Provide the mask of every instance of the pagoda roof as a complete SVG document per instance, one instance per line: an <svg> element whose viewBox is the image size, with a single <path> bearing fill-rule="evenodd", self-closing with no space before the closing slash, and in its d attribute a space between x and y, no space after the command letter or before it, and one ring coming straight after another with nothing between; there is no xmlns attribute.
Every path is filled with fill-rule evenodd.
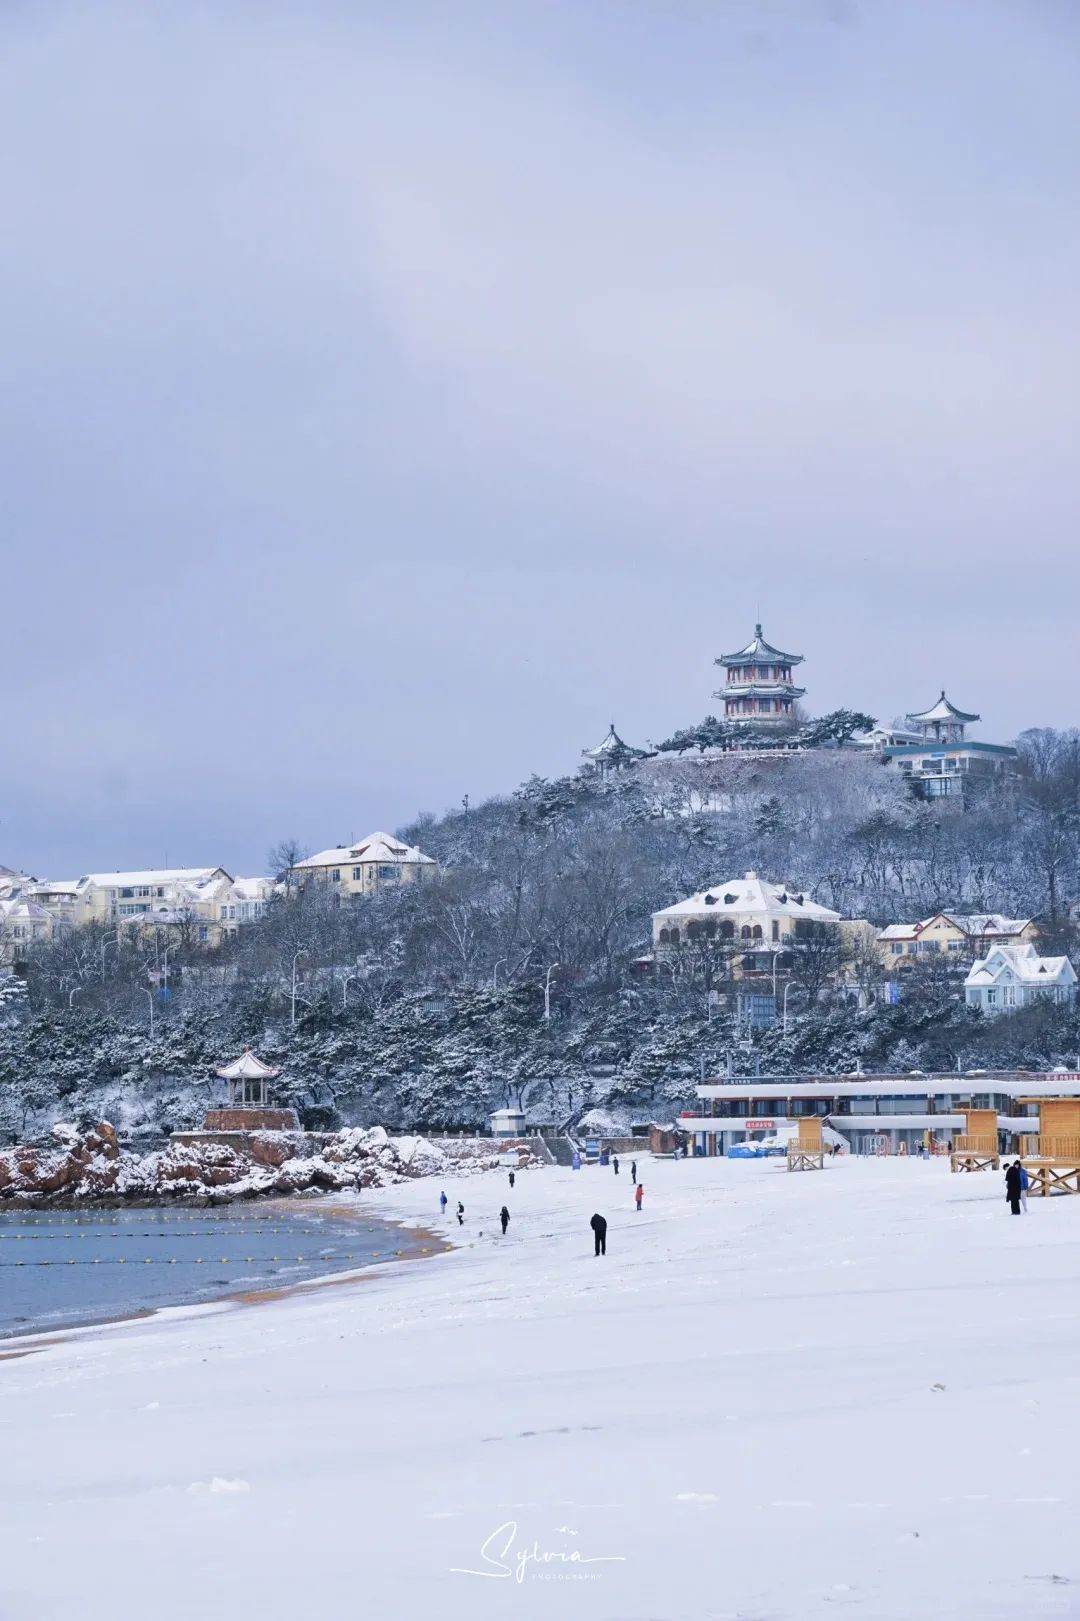
<svg viewBox="0 0 1080 1621"><path fill-rule="evenodd" d="M944 689L942 689L939 700L924 712L911 712L907 718L913 722L943 722L950 721L962 723L975 723L981 718L978 714L965 712L959 709L948 700Z"/></svg>
<svg viewBox="0 0 1080 1621"><path fill-rule="evenodd" d="M795 698L805 696L805 690L783 680L767 681L755 681L740 682L725 688L714 696L733 700L743 696L758 696L768 698L779 695Z"/></svg>
<svg viewBox="0 0 1080 1621"><path fill-rule="evenodd" d="M610 722L609 732L599 744L592 748L583 750L582 756L593 759L627 758L647 758L647 751L628 744L617 735L614 722Z"/></svg>
<svg viewBox="0 0 1080 1621"><path fill-rule="evenodd" d="M736 667L763 661L769 662L774 661L790 664L803 663L803 656L782 651L767 642L764 638L761 623L755 626L755 636L745 647L736 652L722 656L714 662L726 667L731 666Z"/></svg>
<svg viewBox="0 0 1080 1621"><path fill-rule="evenodd" d="M248 1047L238 1059L216 1072L218 1077L228 1080L253 1079L270 1079L278 1076L280 1071L261 1062Z"/></svg>

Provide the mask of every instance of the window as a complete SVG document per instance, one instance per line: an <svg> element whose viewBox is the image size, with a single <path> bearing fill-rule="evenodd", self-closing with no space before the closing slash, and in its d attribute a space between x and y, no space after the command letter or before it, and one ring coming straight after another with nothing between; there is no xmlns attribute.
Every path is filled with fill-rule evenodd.
<svg viewBox="0 0 1080 1621"><path fill-rule="evenodd" d="M340 869L332 869L330 873L330 880L334 883L339 883L341 879L341 873Z"/></svg>
<svg viewBox="0 0 1080 1621"><path fill-rule="evenodd" d="M753 925L752 938L759 940L763 938L763 931L761 925Z"/></svg>
<svg viewBox="0 0 1080 1621"><path fill-rule="evenodd" d="M987 1005L992 1005L996 1003L997 999L997 989L987 989L985 993L985 1000Z"/></svg>
<svg viewBox="0 0 1080 1621"><path fill-rule="evenodd" d="M720 926L720 932L721 938L728 939L734 938L735 930L735 924L730 920L724 920Z"/></svg>
<svg viewBox="0 0 1080 1621"><path fill-rule="evenodd" d="M679 944L680 932L678 927L672 927L670 930L670 944L675 945Z"/></svg>
<svg viewBox="0 0 1080 1621"><path fill-rule="evenodd" d="M964 942L956 940L950 940L947 944L948 951L953 952L959 952L963 950Z"/></svg>
<svg viewBox="0 0 1080 1621"><path fill-rule="evenodd" d="M752 936L752 932L749 925L743 925L740 931L741 938L748 941Z"/></svg>
<svg viewBox="0 0 1080 1621"><path fill-rule="evenodd" d="M771 937L774 942L778 941L780 937L779 930L779 920L773 919L771 926Z"/></svg>
<svg viewBox="0 0 1080 1621"><path fill-rule="evenodd" d="M360 867L354 867L352 870L352 880L355 882L362 882L363 876L363 869Z"/></svg>
<svg viewBox="0 0 1080 1621"><path fill-rule="evenodd" d="M380 865L378 869L378 873L380 880L387 880L391 881L399 879L401 875L401 870L399 866L393 865Z"/></svg>
<svg viewBox="0 0 1080 1621"><path fill-rule="evenodd" d="M902 942L892 942L890 949L892 955L899 955L903 954L904 947Z"/></svg>
<svg viewBox="0 0 1080 1621"><path fill-rule="evenodd" d="M660 944L668 944L670 940L670 931L666 928L661 928L658 939Z"/></svg>

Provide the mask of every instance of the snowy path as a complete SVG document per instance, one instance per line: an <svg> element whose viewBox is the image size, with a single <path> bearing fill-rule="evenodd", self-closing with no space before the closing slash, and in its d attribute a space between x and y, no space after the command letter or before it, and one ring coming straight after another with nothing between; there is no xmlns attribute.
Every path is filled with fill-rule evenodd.
<svg viewBox="0 0 1080 1621"><path fill-rule="evenodd" d="M466 1247L429 1260L394 1264L367 1281L259 1307L122 1328L0 1365L0 1440L4 1461L0 1534L0 1617L8 1621L150 1613L161 1619L333 1614L439 1621L578 1616L603 1621L793 1621L820 1616L972 1618L1080 1616L1080 1200L1034 1201L1025 1219L1008 1216L997 1175L953 1177L942 1163L838 1161L819 1174L790 1175L778 1164L642 1161L646 1210L633 1212L629 1176L599 1170L527 1172L511 1193L502 1173L444 1185L467 1204ZM368 1208L435 1227L439 1184L425 1180L364 1197ZM610 1217L609 1254L594 1260L587 1218L597 1208ZM554 1556L510 1576L520 1549ZM514 1216L507 1239L497 1236L497 1209L505 1198Z"/></svg>

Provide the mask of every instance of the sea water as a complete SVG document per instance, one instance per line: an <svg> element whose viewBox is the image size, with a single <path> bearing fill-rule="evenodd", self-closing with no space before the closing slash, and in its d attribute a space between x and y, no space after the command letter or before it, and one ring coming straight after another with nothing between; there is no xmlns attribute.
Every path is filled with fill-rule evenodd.
<svg viewBox="0 0 1080 1621"><path fill-rule="evenodd" d="M0 1211L0 1337L49 1331L138 1314L160 1307L204 1302L247 1291L286 1287L315 1277L370 1265L408 1247L401 1230L374 1221L287 1211L279 1205L244 1205L195 1210L159 1209Z"/></svg>

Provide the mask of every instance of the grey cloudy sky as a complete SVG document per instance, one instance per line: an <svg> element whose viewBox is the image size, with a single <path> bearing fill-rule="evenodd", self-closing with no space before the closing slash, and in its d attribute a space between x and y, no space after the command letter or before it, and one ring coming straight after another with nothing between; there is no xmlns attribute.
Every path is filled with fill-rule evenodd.
<svg viewBox="0 0 1080 1621"><path fill-rule="evenodd" d="M810 710L856 705L885 717L931 702L944 683L998 741L1029 725L1080 722L1075 642L1080 378L1080 18L1066 0L567 0L128 4L7 4L0 12L0 231L3 731L0 862L55 876L162 860L260 870L269 843L291 833L315 848L568 768L614 717L628 740L657 739L713 709L714 656L743 642L759 617L772 640L803 652Z"/></svg>

